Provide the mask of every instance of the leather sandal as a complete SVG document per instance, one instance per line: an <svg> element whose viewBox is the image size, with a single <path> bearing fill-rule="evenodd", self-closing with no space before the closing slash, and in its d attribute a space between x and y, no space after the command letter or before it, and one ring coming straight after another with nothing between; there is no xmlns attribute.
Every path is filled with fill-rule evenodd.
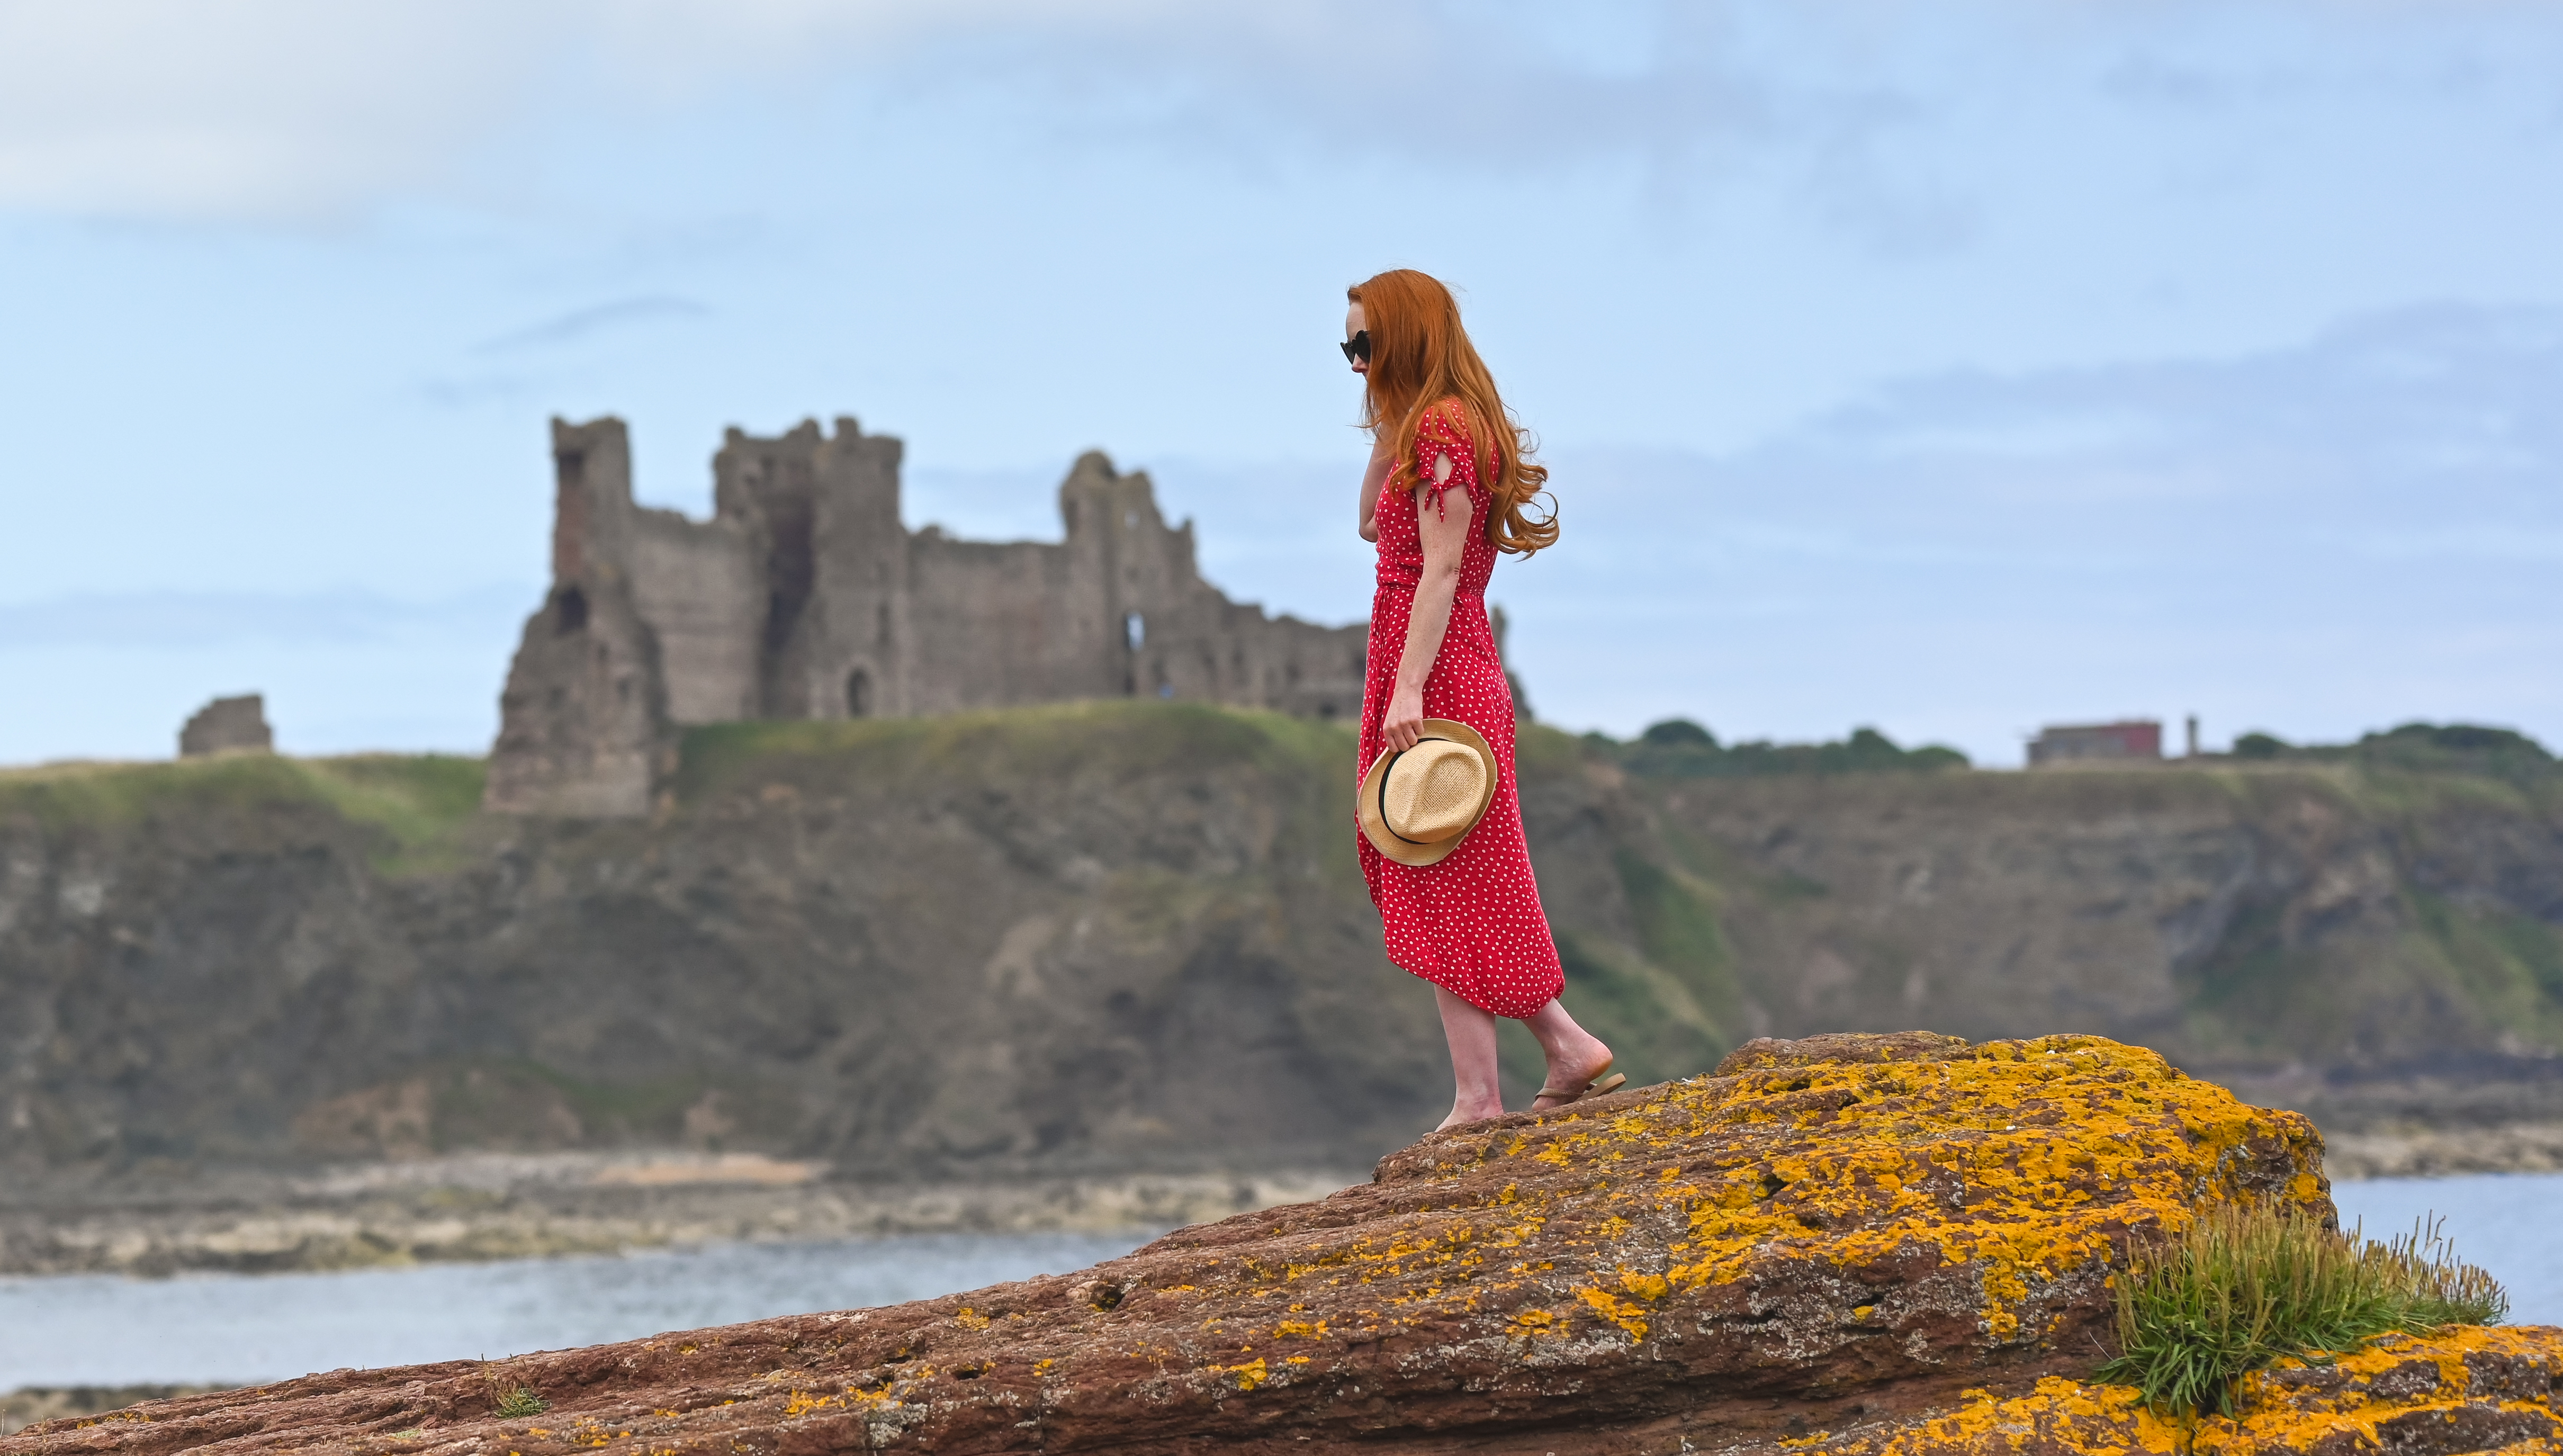
<svg viewBox="0 0 2563 1456"><path fill-rule="evenodd" d="M1568 1106L1588 1096L1599 1096L1614 1091L1626 1083L1626 1075L1611 1072L1612 1063L1607 1063L1600 1074L1583 1089L1557 1089L1544 1086L1535 1098L1557 1098L1559 1107ZM1534 1107L1534 1111L1553 1111L1557 1109L1540 1110Z"/></svg>

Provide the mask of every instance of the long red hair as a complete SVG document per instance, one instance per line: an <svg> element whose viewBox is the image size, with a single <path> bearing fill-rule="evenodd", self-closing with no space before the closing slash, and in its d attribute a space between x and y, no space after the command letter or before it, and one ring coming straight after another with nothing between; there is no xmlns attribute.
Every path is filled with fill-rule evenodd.
<svg viewBox="0 0 2563 1456"><path fill-rule="evenodd" d="M1525 556L1554 543L1559 535L1553 497L1546 515L1532 517L1530 507L1544 491L1548 469L1529 460L1537 441L1506 412L1490 373L1464 330L1456 301L1447 286L1423 272L1402 269L1385 272L1347 289L1348 300L1361 306L1371 347L1361 424L1377 438L1390 431L1396 464L1384 490L1408 488L1416 431L1427 411L1455 399L1477 458L1493 466L1481 476L1493 501L1485 526L1488 540L1500 550Z"/></svg>

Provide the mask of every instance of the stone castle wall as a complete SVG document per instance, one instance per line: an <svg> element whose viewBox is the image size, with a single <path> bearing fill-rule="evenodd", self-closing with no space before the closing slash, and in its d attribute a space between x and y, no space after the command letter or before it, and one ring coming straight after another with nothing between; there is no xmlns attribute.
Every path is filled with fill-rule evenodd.
<svg viewBox="0 0 2563 1456"><path fill-rule="evenodd" d="M1331 718L1359 712L1366 625L1326 628L1230 601L1198 575L1191 524L1167 525L1145 474L1120 475L1099 452L1081 457L1060 489L1064 541L991 543L952 539L933 526L910 532L900 520L900 443L840 417L829 435L811 421L772 439L730 430L713 460L715 514L705 521L633 502L628 437L620 419L553 423L556 499L551 591L527 624L506 685L486 802L499 811L590 816L645 814L673 766L676 731L687 726L743 720L913 716L1079 699L1155 695Z"/></svg>

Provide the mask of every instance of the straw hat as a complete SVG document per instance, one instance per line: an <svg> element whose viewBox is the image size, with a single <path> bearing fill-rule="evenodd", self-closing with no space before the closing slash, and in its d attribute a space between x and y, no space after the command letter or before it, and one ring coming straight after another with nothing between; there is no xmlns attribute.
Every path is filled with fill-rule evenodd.
<svg viewBox="0 0 2563 1456"><path fill-rule="evenodd" d="M1423 739L1407 751L1384 750L1368 769L1358 790L1357 812L1361 830L1385 858L1415 867L1435 864L1455 851L1489 806L1496 786L1497 764L1483 737L1464 723L1428 718L1421 725Z"/></svg>

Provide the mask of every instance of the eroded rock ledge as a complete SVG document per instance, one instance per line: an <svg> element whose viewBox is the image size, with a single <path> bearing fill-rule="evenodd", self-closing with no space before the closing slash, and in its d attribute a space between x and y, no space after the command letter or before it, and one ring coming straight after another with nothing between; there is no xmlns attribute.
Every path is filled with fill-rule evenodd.
<svg viewBox="0 0 2563 1456"><path fill-rule="evenodd" d="M2299 1116L2251 1108L2144 1051L2085 1036L1985 1044L1907 1033L1748 1044L1710 1076L1625 1093L1548 1116L1515 1116L1427 1140L1382 1161L1373 1182L1323 1199L1189 1228L1092 1270L891 1308L789 1318L517 1359L497 1371L470 1362L332 1374L35 1428L0 1445L10 1455L205 1450L557 1456L580 1450L808 1456L831 1451L1297 1451L1352 1444L1399 1451L1626 1452L1820 1446L1845 1456L1947 1449L2172 1449L2124 1393L2072 1383L2100 1357L2110 1269L2131 1236L2214 1200L2271 1196L2330 1214L2317 1135ZM2556 1365L2552 1333L2499 1332L2515 1391L2469 1403L2453 1374L2442 1381L2459 1405L2519 1413L2441 1425L2533 1439ZM520 1383L551 1404L540 1416L501 1419L493 1395ZM2369 1394L2344 1382L2323 1398L2352 1411ZM2228 1451L2288 1443L2235 1428ZM2444 1453L2475 1446L2405 1442L2393 1449Z"/></svg>

